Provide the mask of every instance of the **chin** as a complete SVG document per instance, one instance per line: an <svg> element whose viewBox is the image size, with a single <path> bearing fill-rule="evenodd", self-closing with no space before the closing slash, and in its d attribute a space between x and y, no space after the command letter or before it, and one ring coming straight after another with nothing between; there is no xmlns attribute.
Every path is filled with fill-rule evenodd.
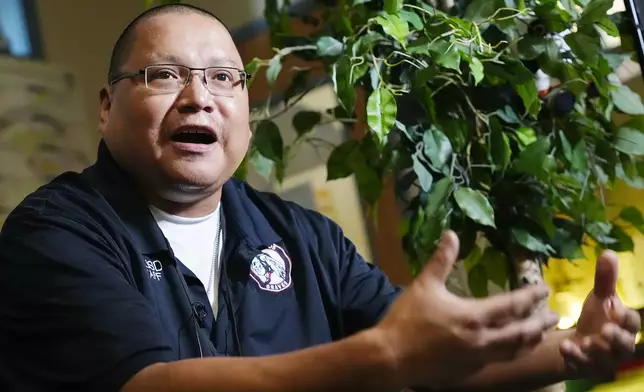
<svg viewBox="0 0 644 392"><path fill-rule="evenodd" d="M211 191L211 187L199 185L187 184L180 184L160 191L159 196L171 202L181 204L188 204L198 202L215 192Z"/></svg>
<svg viewBox="0 0 644 392"><path fill-rule="evenodd" d="M211 169L206 171L202 168L187 168L183 167L184 170L172 170L166 173L166 181L162 181L167 185L162 187L162 196L167 200L179 203L189 203L194 202L209 196L219 189L221 185L218 180L219 176L213 175L215 170L212 169L213 165L209 165Z"/></svg>

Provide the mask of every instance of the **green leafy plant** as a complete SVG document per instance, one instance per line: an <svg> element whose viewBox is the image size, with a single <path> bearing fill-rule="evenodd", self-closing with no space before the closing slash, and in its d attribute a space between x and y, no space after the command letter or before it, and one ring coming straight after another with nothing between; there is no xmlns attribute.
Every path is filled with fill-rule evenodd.
<svg viewBox="0 0 644 392"><path fill-rule="evenodd" d="M289 72L290 82L283 95L284 108L273 114L269 102L262 111L264 115L253 121L254 139L248 154L236 175L244 178L250 165L261 175L282 181L291 156L302 143L314 143L311 133L317 125L335 121L351 125L364 118L368 129L361 140L350 140L334 147L327 161L328 181L354 175L362 198L371 205L377 203L387 178L395 177L399 196L408 203L402 241L413 270L417 271L432 253L444 229L451 228L461 236L461 251L472 295L487 296L488 280L504 288L514 267L514 286L522 285L535 276L517 271L525 261L544 263L550 258L581 259L584 244L621 251L633 250L629 229L644 232L644 218L638 209L627 205L615 219L609 219L604 193L617 179L644 190L644 106L640 97L617 79L616 70L632 56L632 33L621 14L607 15L613 0L461 0L443 8L431 0L317 0L314 12L293 16L290 1L267 0L264 15L269 24L275 55L267 59L254 58L246 67L252 75L264 70L270 88L282 73ZM332 83L339 105L325 112L299 111L292 120L298 137L287 146L274 119L322 83ZM604 36L622 37L621 50L607 50L602 43ZM313 34L297 35L293 29L293 20L312 26ZM290 56L305 60L309 66L283 68ZM312 82L312 73L322 67L327 78ZM181 2L177 0L146 0L146 6ZM367 99L362 105L358 98L361 92Z"/></svg>
<svg viewBox="0 0 644 392"><path fill-rule="evenodd" d="M361 140L349 140L333 149L327 163L328 181L354 175L362 198L372 204L379 200L385 179L395 177L400 198L407 200L407 223L403 230L404 249L415 272L428 258L445 228L452 228L459 234L472 294L486 296L488 279L503 286L518 254L544 263L550 258L579 259L584 243L626 252L634 247L627 228L644 231L644 219L635 207L626 207L615 221L608 218L604 192L618 179L643 188L644 164L644 106L640 98L618 79L615 72L632 53L604 48L603 36L620 36L619 15L607 15L613 0L479 0L458 2L446 10L427 0L319 0L316 14L292 15L289 2L266 1L265 16L270 25L275 54L271 59L254 59L246 68L252 74L264 69L270 87L281 73L288 72L291 80L283 101L288 106L311 89L311 70L322 66L339 99L337 108L324 112L299 112L292 123L298 134L293 145L285 145L270 115L254 123L255 138L247 162L266 175L272 172L281 180L291 152L321 121L337 120L348 124L364 117L369 129ZM315 33L297 36L292 28L293 17L314 27ZM285 60L295 55L312 66L284 69ZM367 97L366 104L356 104L360 93ZM627 118L618 125L615 114Z"/></svg>

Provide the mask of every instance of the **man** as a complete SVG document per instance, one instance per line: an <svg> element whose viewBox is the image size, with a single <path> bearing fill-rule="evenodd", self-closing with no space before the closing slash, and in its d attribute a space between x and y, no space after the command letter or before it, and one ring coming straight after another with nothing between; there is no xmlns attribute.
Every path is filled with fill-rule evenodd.
<svg viewBox="0 0 644 392"><path fill-rule="evenodd" d="M410 386L471 390L521 390L611 369L631 352L640 323L638 315L623 306L615 294L616 256L607 253L598 260L597 284L587 300L577 331L545 333L557 323L557 316L532 311L549 292L539 286L480 300L458 298L447 291L444 284L460 248L456 236L449 231L424 271L404 293L392 287L380 271L364 262L336 225L324 217L230 179L247 150L251 135L248 124L249 107L242 61L226 28L210 13L183 4L154 8L135 19L116 43L108 83L100 92L100 132L103 138L95 165L78 174L68 172L27 197L7 220L0 237L0 378L11 391L276 391L397 390Z"/></svg>

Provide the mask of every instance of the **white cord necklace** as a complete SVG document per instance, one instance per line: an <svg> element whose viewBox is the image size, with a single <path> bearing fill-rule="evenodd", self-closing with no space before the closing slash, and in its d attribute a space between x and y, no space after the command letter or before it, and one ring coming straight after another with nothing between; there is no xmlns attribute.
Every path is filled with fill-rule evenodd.
<svg viewBox="0 0 644 392"><path fill-rule="evenodd" d="M206 288L207 295L209 299L214 286L214 281L216 273L220 266L218 262L219 258L219 254L221 230L221 207L218 207L216 215L216 228L214 244L214 249L212 258L212 262L210 274L208 284ZM213 293L216 295L218 293Z"/></svg>

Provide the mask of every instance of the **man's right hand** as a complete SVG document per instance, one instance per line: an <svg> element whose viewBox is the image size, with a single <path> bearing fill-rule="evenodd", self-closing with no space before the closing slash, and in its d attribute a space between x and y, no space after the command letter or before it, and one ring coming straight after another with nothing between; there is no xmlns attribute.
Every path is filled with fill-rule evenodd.
<svg viewBox="0 0 644 392"><path fill-rule="evenodd" d="M458 256L459 242L455 232L446 232L438 249L418 277L393 305L384 319L375 328L393 355L399 380L408 385L426 386L436 388L450 387L494 362L511 360L537 345L542 339L544 333L557 324L558 318L556 314L548 312L533 312L541 301L548 297L549 291L546 285L533 286L483 299L461 298L449 292L445 283Z"/></svg>

